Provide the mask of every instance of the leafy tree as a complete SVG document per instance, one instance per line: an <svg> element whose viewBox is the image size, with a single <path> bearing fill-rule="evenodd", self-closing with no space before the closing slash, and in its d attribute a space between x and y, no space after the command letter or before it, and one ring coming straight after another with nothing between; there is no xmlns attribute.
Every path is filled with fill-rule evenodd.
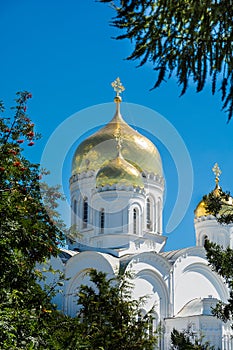
<svg viewBox="0 0 233 350"><path fill-rule="evenodd" d="M217 186L212 192L207 195L206 194L203 198L204 204L205 202L207 212L215 216L217 220L220 224L228 224L233 223L233 211L232 198L229 192L224 192L221 187Z"/></svg>
<svg viewBox="0 0 233 350"><path fill-rule="evenodd" d="M105 0L98 0L104 3L111 2L117 14L110 23L124 32L116 39L129 39L134 45L133 51L127 60L139 60L139 67L148 62L152 62L154 69L159 74L153 88L157 88L166 79L176 76L178 83L182 87L181 96L185 93L191 80L196 86L196 91L199 92L203 90L208 78L211 78L212 94L215 94L216 90L220 90L223 104L221 108L228 113L228 122L231 118L233 113L233 57L232 53L233 47L233 9L232 2L228 0L178 0L174 1L160 0L123 0L119 1Z"/></svg>
<svg viewBox="0 0 233 350"><path fill-rule="evenodd" d="M14 107L15 113L13 118L3 117L0 120L0 201L1 223L0 234L1 232L0 251L1 256L0 263L0 280L1 284L12 289L16 288L20 290L26 286L29 278L34 278L35 274L34 268L35 264L58 253L57 243L63 238L61 231L54 224L53 219L54 210L57 205L56 201L62 196L52 188L50 191L44 191L50 206L45 207L41 198L40 183L41 176L38 164L33 164L23 156L23 150L22 145L26 144L31 148L38 136L34 131L34 125L26 114L26 102L31 96L29 92L17 93L16 107ZM4 110L3 103L0 110ZM50 210L49 214L46 209Z"/></svg>
<svg viewBox="0 0 233 350"><path fill-rule="evenodd" d="M225 322L230 321L232 322L233 316L233 268L232 264L233 258L233 251L229 246L225 249L219 245L210 241L206 238L204 246L206 250L206 254L208 262L217 273L224 279L228 286L230 295L227 305L222 302L218 302L216 306L213 311L213 314ZM209 194L204 196L203 199L208 213L216 217L216 220L221 224L225 225L233 223L233 211L232 198L228 192L224 192L221 187L217 184L214 190Z"/></svg>
<svg viewBox="0 0 233 350"><path fill-rule="evenodd" d="M154 349L156 342L156 337L152 328L152 317L150 312L144 316L140 315L140 310L146 298L141 298L137 300L132 299L131 291L133 287L127 278L119 277L107 279L106 274L92 269L89 274L91 283L89 286L83 285L80 288L78 294L78 304L80 308L78 315L81 323L81 330L83 338L87 340L90 345L86 349L102 349L106 350L111 349L132 350L141 349L145 350Z"/></svg>
<svg viewBox="0 0 233 350"><path fill-rule="evenodd" d="M224 250L223 248L215 243L205 240L205 247L208 261L214 270L222 277L223 277L228 286L229 290L229 296L228 303L226 304L222 302L218 302L216 306L213 311L213 314L225 322L230 321L233 328L233 322L232 324L233 316L233 267L232 263L233 259L233 251L229 246Z"/></svg>
<svg viewBox="0 0 233 350"><path fill-rule="evenodd" d="M214 346L210 346L208 342L203 343L203 337L198 338L193 336L195 335L193 333L189 328L185 331L180 332L175 329L174 328L171 334L171 350L214 350ZM192 341L190 340L193 339Z"/></svg>
<svg viewBox="0 0 233 350"><path fill-rule="evenodd" d="M31 148L39 137L34 130L34 125L26 114L27 106L27 101L31 98L31 94L25 91L17 94L16 105L13 109L14 113L12 117L5 115L3 103L0 104L2 115L0 119L0 349L64 349L61 339L65 339L63 332L64 327L70 328L71 320L58 312L51 302L51 298L54 288L43 290L37 282L42 273L37 268L37 264L49 259L52 255L56 256L59 251L57 244L63 240L63 234L58 225L54 225L56 220L60 225L58 214L56 213L57 201L61 196L56 188L50 188L40 183L41 174L38 164L33 164L24 157L22 145ZM44 195L45 205L41 199ZM56 340L60 338L60 344ZM76 331L76 340L78 336Z"/></svg>
<svg viewBox="0 0 233 350"><path fill-rule="evenodd" d="M175 329L174 328L171 334L171 349L178 350L184 350L193 349L193 345L190 341L186 334L184 332L180 332Z"/></svg>

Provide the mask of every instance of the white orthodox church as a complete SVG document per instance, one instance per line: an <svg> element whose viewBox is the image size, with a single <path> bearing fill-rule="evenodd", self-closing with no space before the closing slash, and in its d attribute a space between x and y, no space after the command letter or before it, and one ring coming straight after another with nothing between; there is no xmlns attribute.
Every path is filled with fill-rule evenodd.
<svg viewBox="0 0 233 350"><path fill-rule="evenodd" d="M195 211L194 222L196 234L196 246L172 251L165 251L166 239L162 231L164 181L161 157L155 145L148 139L136 131L125 122L120 113L121 92L124 88L118 78L114 83L116 109L114 117L101 129L83 141L77 148L73 157L70 185L70 194L72 210L71 223L76 229L77 233L67 239L68 249L62 249L60 256L51 260L53 267L64 272L67 279L64 286L63 294L58 294L55 301L63 312L73 316L77 313L76 294L80 285L88 282L87 271L92 268L106 272L109 276L118 274L119 270L134 272L134 297L145 295L151 296L143 310L146 314L154 305L154 327L160 324L163 329L158 349L166 350L170 349L170 334L173 329L183 330L190 326L194 335L204 334L204 340L210 342L216 349L233 350L232 332L229 324L225 324L211 315L211 308L220 300L227 303L228 291L222 279L208 266L203 246L205 238L224 246L233 248L233 225L219 225L213 215L208 215L203 202L199 203ZM218 187L218 175L216 171L216 190Z"/></svg>

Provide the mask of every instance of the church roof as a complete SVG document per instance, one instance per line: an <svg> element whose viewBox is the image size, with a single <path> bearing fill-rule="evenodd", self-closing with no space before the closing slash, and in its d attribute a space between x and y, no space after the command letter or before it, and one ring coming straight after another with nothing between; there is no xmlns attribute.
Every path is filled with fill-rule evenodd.
<svg viewBox="0 0 233 350"><path fill-rule="evenodd" d="M65 263L73 256L77 254L77 252L75 251L62 248L61 248L59 253L59 257L60 257L63 263Z"/></svg>
<svg viewBox="0 0 233 350"><path fill-rule="evenodd" d="M181 317L196 316L200 315L213 316L212 311L212 309L216 304L218 300L217 299L212 297L212 296L207 297L209 298L196 298L188 302L179 312L176 316L177 317Z"/></svg>
<svg viewBox="0 0 233 350"><path fill-rule="evenodd" d="M192 246L194 247L183 248L176 250L163 252L159 254L161 255L165 258L172 264L174 264L177 259L181 256L195 255L198 256L205 257L205 250L203 247L197 246Z"/></svg>

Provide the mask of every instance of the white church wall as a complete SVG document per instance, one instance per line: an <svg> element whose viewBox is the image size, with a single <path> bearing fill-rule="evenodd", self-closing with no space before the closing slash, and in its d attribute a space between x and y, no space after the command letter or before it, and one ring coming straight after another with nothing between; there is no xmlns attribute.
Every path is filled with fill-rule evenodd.
<svg viewBox="0 0 233 350"><path fill-rule="evenodd" d="M232 250L233 248L233 225L230 225L229 231L230 241L229 245Z"/></svg>
<svg viewBox="0 0 233 350"><path fill-rule="evenodd" d="M194 220L194 224L196 233L196 244L199 246L203 246L206 238L215 243L224 247L225 248L231 244L230 238L231 234L230 233L232 229L231 225L227 225L219 224L215 218L211 215L207 216L205 216L197 218Z"/></svg>
<svg viewBox="0 0 233 350"><path fill-rule="evenodd" d="M93 171L88 171L70 178L70 191L72 202L71 201L72 206L71 221L71 225L76 225L79 232L86 229L86 225L90 230L90 226L92 223L91 198L92 189L94 185L94 175ZM88 206L88 217L87 226L83 221L83 204L84 200L87 200ZM77 202L77 207L76 214L75 216L74 209L74 200L78 201Z"/></svg>
<svg viewBox="0 0 233 350"><path fill-rule="evenodd" d="M196 256L187 256L189 255L179 257L174 265L174 299L173 303L174 307L174 315L176 315L187 302L193 299L201 297L202 298L206 297L210 295L213 297L223 301L227 301L228 294L227 289L222 280L218 275L213 272L207 264L207 262L204 258Z"/></svg>
<svg viewBox="0 0 233 350"><path fill-rule="evenodd" d="M217 349L226 349L222 345L222 340L223 336L222 329L222 322L216 318L212 316L198 315L193 316L181 317L174 318L170 318L166 319L165 323L164 348L165 350L169 350L171 344L170 335L174 328L181 332L189 330L193 335L190 338L191 341L195 341L195 339L200 339L203 335L203 342L208 342Z"/></svg>
<svg viewBox="0 0 233 350"><path fill-rule="evenodd" d="M146 214L144 220L144 229L148 231L156 232L161 234L162 232L162 218L163 202L163 198L164 186L163 179L156 176L152 174L148 174L146 179L144 180L145 184L146 197L151 198L152 211L151 215L152 214L151 226L152 227L148 228L147 225ZM146 200L145 202L145 214L146 212Z"/></svg>
<svg viewBox="0 0 233 350"><path fill-rule="evenodd" d="M154 306L154 310L159 317L158 322L162 320L169 315L170 309L170 297L169 293L170 285L170 266L167 261L160 256L154 253L150 253L142 253L133 258L129 263L126 270L132 273L134 277L133 279L134 289L133 296L136 298L147 295L148 297L147 301L144 307L147 312Z"/></svg>
<svg viewBox="0 0 233 350"><path fill-rule="evenodd" d="M233 350L233 340L232 331L231 322L227 322L227 323L222 324L222 349L225 350Z"/></svg>
<svg viewBox="0 0 233 350"><path fill-rule="evenodd" d="M128 210L128 225L127 230L130 235L142 236L142 230L143 224L145 221L145 211L144 207L145 205L145 201L143 200L133 199L129 201ZM135 214L136 218L134 220L134 216Z"/></svg>
<svg viewBox="0 0 233 350"><path fill-rule="evenodd" d="M71 316L75 316L78 310L76 302L78 301L76 297L78 289L81 284L88 284L89 282L88 271L93 268L98 271L102 271L111 276L119 271L119 261L118 259L106 254L95 252L86 251L86 252L79 253L70 258L66 264L65 273L66 280L64 290L65 296L63 310L65 313Z"/></svg>
<svg viewBox="0 0 233 350"><path fill-rule="evenodd" d="M119 234L100 234L97 236L91 238L90 241L91 246L93 246L101 248L121 248L125 247L126 248L130 246L130 242L131 240L129 234L123 234L121 233L119 237Z"/></svg>
<svg viewBox="0 0 233 350"><path fill-rule="evenodd" d="M130 224L129 225L130 217L129 211L132 210L133 205L137 205L138 209L140 213L140 221L142 214L142 209L144 205L144 194L139 191L134 191L134 187L124 190L123 188L112 190L111 189L104 191L94 191L92 198L92 206L94 213L94 229L95 235L99 234L100 229L99 218L100 212L103 208L105 214L104 229L104 233L110 234L111 233L128 233Z"/></svg>

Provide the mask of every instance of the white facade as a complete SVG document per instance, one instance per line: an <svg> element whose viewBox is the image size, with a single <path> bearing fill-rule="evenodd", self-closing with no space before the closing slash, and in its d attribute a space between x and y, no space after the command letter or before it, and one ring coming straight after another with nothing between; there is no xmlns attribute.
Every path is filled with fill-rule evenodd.
<svg viewBox="0 0 233 350"><path fill-rule="evenodd" d="M217 222L216 218L212 215L207 215L195 218L194 222L196 233L196 244L199 246L203 246L204 242L206 238L213 242L214 242L220 245L225 249L226 247L230 246L231 250L233 247L233 225L231 224L226 225L220 224Z"/></svg>
<svg viewBox="0 0 233 350"><path fill-rule="evenodd" d="M80 163L79 156L79 148L82 153L81 162L86 162L87 168L83 170L82 165L78 165L80 171L73 166L73 171L70 181L71 204L72 208L71 221L74 231L72 235L67 238L68 250L62 249L60 257L51 261L53 265L63 271L67 279L65 283L63 295L57 296L56 302L61 310L70 315L75 316L77 309L75 296L79 285L89 281L86 272L92 268L106 272L109 276L116 275L120 269L134 272L134 296L150 295L144 311L146 312L155 307L155 326L161 323L163 332L159 348L165 350L169 349L171 331L174 327L179 330L183 330L191 326L196 333L201 332L210 343L223 350L233 349L230 328L211 315L211 306L215 304L217 300L228 301L228 291L222 279L211 270L206 259L203 244L206 236L219 244L232 246L232 226L220 226L212 216L195 217L196 241L197 246L168 252L165 251L166 238L162 234L162 217L164 181L161 171L162 165L156 148L148 142L145 149L145 158L140 158L142 150L138 148L139 143L147 142L145 138L137 144L133 150L127 135L131 133L132 140L134 135L120 116L120 102L118 98L116 113L112 121L98 135L86 140L91 153L87 156L81 145L77 150L75 155ZM125 169L120 169L120 175L112 176L112 162L109 155L110 151L104 147L96 156L92 148L99 146L95 143L98 138L106 143L106 136L110 134L109 128L119 128L121 135L122 148L114 160L124 159ZM102 169L112 178L100 186L96 185L96 179L100 173L99 162L105 151L108 160ZM132 165L141 171L141 182L133 176ZM126 157L129 152L135 157L127 170L127 164L131 159ZM116 136L112 130L112 148L116 147ZM147 154L155 171L151 170L146 162ZM122 171L127 175L127 182L122 177ZM139 164L134 160L138 158Z"/></svg>

